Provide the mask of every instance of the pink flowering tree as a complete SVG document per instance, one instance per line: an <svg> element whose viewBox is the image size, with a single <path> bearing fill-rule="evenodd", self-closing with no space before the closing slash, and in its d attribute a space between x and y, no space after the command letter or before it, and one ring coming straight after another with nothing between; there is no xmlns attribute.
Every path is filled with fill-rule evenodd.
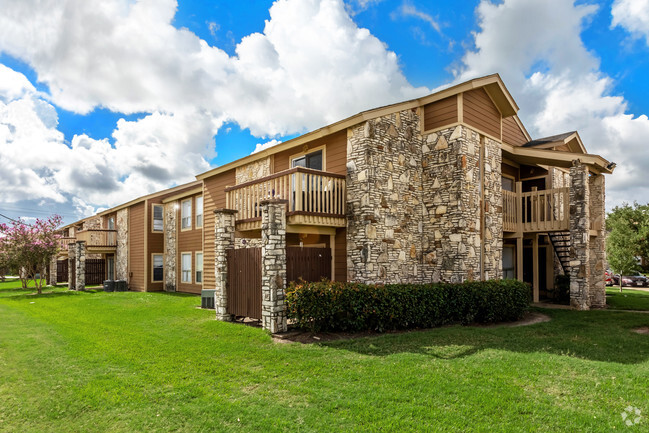
<svg viewBox="0 0 649 433"><path fill-rule="evenodd" d="M54 215L44 220L37 219L35 223L29 224L16 220L12 225L0 224L0 255L4 256L9 268L17 269L23 288L26 288L29 280L33 280L39 294L42 294L43 278L48 270L51 259L56 256L58 249L58 240L60 236L56 231L63 220L59 215ZM38 273L42 278L36 278Z"/></svg>

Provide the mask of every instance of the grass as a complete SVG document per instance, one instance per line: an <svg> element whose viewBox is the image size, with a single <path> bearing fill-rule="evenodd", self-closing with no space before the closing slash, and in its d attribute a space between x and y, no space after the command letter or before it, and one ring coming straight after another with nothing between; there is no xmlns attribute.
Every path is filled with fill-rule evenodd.
<svg viewBox="0 0 649 433"><path fill-rule="evenodd" d="M626 429L620 414L630 404L649 414L645 380L649 375L649 336L632 333L631 329L649 325L649 314L603 311L579 312L560 310L544 310L553 320L527 327L451 327L310 345L274 343L265 330L215 321L213 311L197 309L199 297L160 293L69 292L61 288L40 296L3 286L0 290L0 431L42 432L97 431L131 432L308 431L573 432L596 432ZM639 432L649 423L645 418Z"/></svg>
<svg viewBox="0 0 649 433"><path fill-rule="evenodd" d="M609 308L625 310L638 310L649 311L649 291L636 290L624 288L622 294L617 287L606 288L607 298L607 304Z"/></svg>

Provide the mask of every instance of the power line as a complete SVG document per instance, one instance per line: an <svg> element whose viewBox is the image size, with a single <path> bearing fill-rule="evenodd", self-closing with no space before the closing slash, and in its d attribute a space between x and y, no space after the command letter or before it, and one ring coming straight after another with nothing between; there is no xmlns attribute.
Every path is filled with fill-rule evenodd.
<svg viewBox="0 0 649 433"><path fill-rule="evenodd" d="M16 220L5 215L1 214L0 213L0 217L3 217L9 220L19 224L27 225L27 226L31 227L33 226L29 224L22 221Z"/></svg>

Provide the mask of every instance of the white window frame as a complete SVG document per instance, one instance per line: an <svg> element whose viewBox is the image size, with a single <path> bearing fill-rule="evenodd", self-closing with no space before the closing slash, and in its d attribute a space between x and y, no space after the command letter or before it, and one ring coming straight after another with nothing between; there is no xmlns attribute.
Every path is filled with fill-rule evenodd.
<svg viewBox="0 0 649 433"><path fill-rule="evenodd" d="M200 252L196 252L195 255L195 268L194 272L195 282L197 284L201 284L202 286L203 280L202 278L203 274L203 253L202 251ZM199 257L200 255L200 259L199 261Z"/></svg>
<svg viewBox="0 0 649 433"><path fill-rule="evenodd" d="M164 282L164 254L154 253L152 254L151 255L151 282L154 283ZM160 280L156 280L155 277L155 271L154 273L155 265L155 258L159 256L162 263L162 267L163 271L162 277Z"/></svg>
<svg viewBox="0 0 649 433"><path fill-rule="evenodd" d="M190 284L192 283L192 255L189 251L185 253L181 253L181 283ZM185 257L189 257L189 267L188 270L185 266Z"/></svg>
<svg viewBox="0 0 649 433"><path fill-rule="evenodd" d="M152 220L151 231L156 233L160 233L164 231L164 205L160 204L153 204L152 207ZM161 227L160 229L156 229L156 225L155 210L157 208L161 208L161 219L159 220L161 223Z"/></svg>
<svg viewBox="0 0 649 433"><path fill-rule="evenodd" d="M192 199L190 198L185 200L181 201L181 231L186 230L191 230L192 226ZM189 203L188 209L189 215L185 215L185 203Z"/></svg>
<svg viewBox="0 0 649 433"><path fill-rule="evenodd" d="M203 226L203 212L204 214L203 205L203 196L196 196L195 199L196 227L199 228ZM199 214L199 210L200 208L200 212ZM200 202L200 207L199 205Z"/></svg>

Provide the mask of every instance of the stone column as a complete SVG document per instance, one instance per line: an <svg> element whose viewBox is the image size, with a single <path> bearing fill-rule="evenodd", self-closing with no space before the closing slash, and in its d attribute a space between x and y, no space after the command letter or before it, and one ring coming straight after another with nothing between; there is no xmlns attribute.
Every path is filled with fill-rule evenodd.
<svg viewBox="0 0 649 433"><path fill-rule="evenodd" d="M75 258L75 244L69 244L68 247L68 278L67 276L68 284L68 290L75 290L76 288L74 284L74 276L76 275Z"/></svg>
<svg viewBox="0 0 649 433"><path fill-rule="evenodd" d="M76 274L75 278L76 282L76 287L74 288L78 291L85 290L85 275L86 245L86 241L77 241L75 245L76 265Z"/></svg>
<svg viewBox="0 0 649 433"><path fill-rule="evenodd" d="M263 328L273 333L285 332L287 328L285 297L286 273L286 200L267 200L260 203L262 210L262 303L262 320Z"/></svg>
<svg viewBox="0 0 649 433"><path fill-rule="evenodd" d="M589 172L587 167L581 164L580 160L575 160L570 170L570 234L571 238L570 261L570 303L572 307L581 310L588 310L590 306L590 238L589 234L590 220L589 191Z"/></svg>
<svg viewBox="0 0 649 433"><path fill-rule="evenodd" d="M591 307L596 308L605 308L606 304L606 292L605 283L603 277L606 267L606 263L605 242L606 238L605 223L605 186L604 175L593 175L589 177L589 183L590 201L589 205L590 217L592 224L590 228L595 231L595 236L590 238L590 276L591 280L590 297Z"/></svg>
<svg viewBox="0 0 649 433"><path fill-rule="evenodd" d="M116 221L117 237L117 244L115 258L115 280L128 280L128 222L128 208L117 211Z"/></svg>
<svg viewBox="0 0 649 433"><path fill-rule="evenodd" d="M50 262L48 276L48 280L49 284L53 286L57 284L58 275L57 274L58 269L57 268L57 256L54 256L51 260Z"/></svg>
<svg viewBox="0 0 649 433"><path fill-rule="evenodd" d="M164 279L164 290L168 292L176 292L177 272L177 211L178 201L164 204L164 263L163 267Z"/></svg>
<svg viewBox="0 0 649 433"><path fill-rule="evenodd" d="M215 217L215 307L217 320L228 321L232 321L232 315L227 312L227 304L228 300L227 295L228 273L227 250L234 248L235 236L235 220L236 210L226 209L218 209L214 211Z"/></svg>

